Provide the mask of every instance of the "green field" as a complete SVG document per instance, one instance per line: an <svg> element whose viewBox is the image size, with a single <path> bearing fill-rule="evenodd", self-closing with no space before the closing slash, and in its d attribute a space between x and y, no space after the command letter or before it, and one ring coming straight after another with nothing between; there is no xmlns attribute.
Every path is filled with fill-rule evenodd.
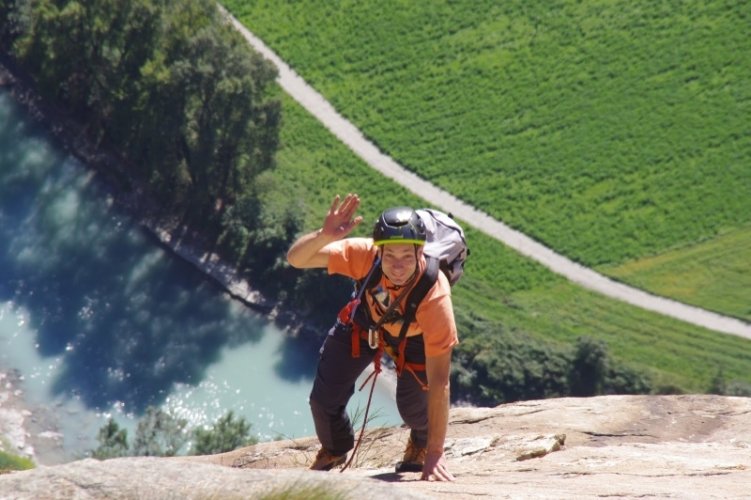
<svg viewBox="0 0 751 500"><path fill-rule="evenodd" d="M749 218L748 173L739 161L748 156L748 135L739 134L729 145L715 139L715 147L703 148L697 136L678 140L673 120L685 129L687 116L654 109L654 101L633 109L644 97L638 89L616 96L592 89L581 95L562 84L556 94L552 75L539 87L533 75L576 72L585 86L601 80L598 65L576 69L558 59L578 50L551 51L545 73L537 65L510 57L509 64L529 65L526 77L516 68L498 81L479 72L476 81L466 75L430 86L429 80L469 71L468 61L444 56L443 52L487 54L487 64L498 64L499 30L485 31L492 17L478 9L461 9L419 19L418 2L402 4L399 9L361 3L327 10L328 3L255 4L226 2L252 30L261 36L389 154L443 187L576 258L627 281L638 281L646 270L622 271L657 253L665 258L650 271L656 278L642 287L662 290L660 283L698 264L683 253L701 247L710 255L733 255L734 271L712 273L708 279L733 300L717 299L711 306L743 317L749 287L740 287L751 265L744 257L743 240L726 236L743 230ZM676 387L688 391L706 391L719 371L730 380L751 381L751 341L721 335L584 291L478 232L468 230L472 253L467 274L454 291L458 316L480 318L493 329L521 333L535 339L569 347L582 335L606 341L611 356L653 378L658 387ZM283 96L282 144L268 197L281 204L299 204L311 229L318 226L334 193L358 192L363 199L362 212L368 222L386 205L426 203L369 168L292 100ZM552 15L539 19L552 27L533 43L551 47L562 35L549 24L569 29ZM487 51L446 44L447 37L463 35L479 43L489 37ZM544 115L567 125L553 129L519 124ZM695 155L670 157L661 154L676 144L694 144ZM513 117L497 100L515 100L532 114ZM524 9L519 4L502 17L521 34L526 23L509 20ZM739 109L725 106L727 130L739 126ZM532 58L529 38L507 46ZM661 137L650 127L649 113L663 116ZM710 156L740 160L720 168L705 159ZM625 86L613 72L613 89ZM707 307L707 297L697 295L693 300ZM459 23L449 13L472 18ZM358 234L367 234L371 224L364 224ZM617 22L629 23L628 10ZM691 115L676 103L670 108ZM513 134L514 120L523 128Z"/></svg>
<svg viewBox="0 0 751 500"><path fill-rule="evenodd" d="M688 248L751 222L751 59L750 6L744 3L711 1L557 2L297 2L226 0L225 4L389 155L432 182L577 261L608 272L612 266ZM737 304L751 302L751 292L723 273L715 273L710 288L720 293L717 301L699 293L689 300L726 314L739 315ZM658 293L671 293L673 278L693 272L690 262L661 260L665 267L644 278L638 273L616 274L619 278ZM751 259L738 259L738 273L751 275ZM743 249L727 248L723 253L742 254ZM736 241L721 239L723 247Z"/></svg>
<svg viewBox="0 0 751 500"><path fill-rule="evenodd" d="M543 342L571 346L579 336L603 339L614 358L652 377L658 387L677 387L685 391L700 392L707 390L714 376L721 370L727 379L751 382L751 341L706 330L585 291L477 231L468 230L467 235L472 250L467 272L454 291L457 315L480 318L495 329L522 333ZM356 157L318 122L288 97L283 97L284 122L277 168L270 180L277 187L266 192L279 203L294 204L304 200L302 208L308 216L306 229L318 228L334 193L358 192L363 199L362 213L367 221L356 232L360 235L366 235L382 207L406 203L421 207L426 203L391 181L380 176Z"/></svg>

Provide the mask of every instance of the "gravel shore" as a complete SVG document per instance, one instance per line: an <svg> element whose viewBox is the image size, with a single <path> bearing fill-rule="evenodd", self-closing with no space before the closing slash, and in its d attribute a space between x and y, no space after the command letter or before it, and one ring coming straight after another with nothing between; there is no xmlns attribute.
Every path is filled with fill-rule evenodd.
<svg viewBox="0 0 751 500"><path fill-rule="evenodd" d="M37 464L48 465L63 463L67 461L63 447L63 436L55 430L55 419L51 410L33 406L24 398L23 383L23 377L15 370L0 371L0 449L9 453L30 458Z"/></svg>
<svg viewBox="0 0 751 500"><path fill-rule="evenodd" d="M0 449L7 452L35 459L34 449L30 441L30 435L26 428L26 422L31 416L31 412L26 406L22 391L19 387L20 383L19 376L16 372L0 372Z"/></svg>

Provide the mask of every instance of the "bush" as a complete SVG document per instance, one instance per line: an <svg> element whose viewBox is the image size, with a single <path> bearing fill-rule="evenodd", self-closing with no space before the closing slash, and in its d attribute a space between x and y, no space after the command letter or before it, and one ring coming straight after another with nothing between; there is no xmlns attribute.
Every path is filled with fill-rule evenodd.
<svg viewBox="0 0 751 500"><path fill-rule="evenodd" d="M735 380L728 382L725 375L724 371L720 368L713 379L707 392L710 394L714 394L732 396L751 397L751 385L743 381Z"/></svg>
<svg viewBox="0 0 751 500"><path fill-rule="evenodd" d="M569 362L565 351L543 343L533 342L524 334L508 332L500 325L475 319L472 323L463 324L460 328L465 335L455 352L452 379L452 397L456 400L467 401L477 405L492 406L505 402L561 396L568 394L567 374L569 367Z"/></svg>
<svg viewBox="0 0 751 500"><path fill-rule="evenodd" d="M33 461L29 458L16 455L0 450L0 474L18 470L27 470L35 467Z"/></svg>
<svg viewBox="0 0 751 500"><path fill-rule="evenodd" d="M501 325L475 318L458 316L459 328L463 333L462 341L456 349L452 369L452 397L455 401L462 401L484 406L494 406L501 403L522 400L570 396L591 396L601 394L641 394L651 392L652 388L649 378L609 358L606 343L585 337L579 338L571 351L551 343L539 342L520 332L510 332Z"/></svg>
<svg viewBox="0 0 751 500"><path fill-rule="evenodd" d="M212 428L208 429L196 429L193 431L194 441L192 450L192 454L197 455L207 455L221 453L234 450L240 447L255 444L259 441L254 437L249 436L251 425L242 417L235 419L233 411L229 411L224 417L220 418Z"/></svg>
<svg viewBox="0 0 751 500"><path fill-rule="evenodd" d="M100 460L126 456L174 456L179 454L191 435L187 427L187 421L176 417L154 406L147 408L145 414L139 421L133 443L128 442L127 430L123 429L111 418L100 429L97 438L100 445L90 453L92 457ZM230 410L209 429L193 429L192 435L195 441L192 447L192 453L198 455L214 454L233 450L241 446L255 444L258 440L249 435L251 427L244 417L235 418L234 412Z"/></svg>
<svg viewBox="0 0 751 500"><path fill-rule="evenodd" d="M162 410L154 407L148 407L144 417L139 421L132 449L133 456L176 456L189 437L186 431L187 420L177 418Z"/></svg>
<svg viewBox="0 0 751 500"><path fill-rule="evenodd" d="M580 337L577 341L569 375L570 392L572 396L592 396L601 392L604 384L604 379L607 369L607 355L605 343L602 341L595 340L585 337Z"/></svg>
<svg viewBox="0 0 751 500"><path fill-rule="evenodd" d="M92 457L101 460L126 456L129 454L129 448L127 440L127 429L120 429L118 424L111 417L107 423L99 429L97 439L100 444L92 453Z"/></svg>

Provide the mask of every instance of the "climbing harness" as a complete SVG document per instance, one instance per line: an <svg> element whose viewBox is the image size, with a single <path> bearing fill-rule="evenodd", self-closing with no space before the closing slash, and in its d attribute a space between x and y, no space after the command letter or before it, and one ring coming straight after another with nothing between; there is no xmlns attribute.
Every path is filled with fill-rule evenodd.
<svg viewBox="0 0 751 500"><path fill-rule="evenodd" d="M369 283L374 271L380 263L377 257L368 275L361 285L357 295L339 314L339 321L346 317L352 330L352 357L359 357L360 353L359 345L361 338L366 338L370 347L376 350L373 371L360 386L359 392L371 381L370 391L363 418L363 423L357 441L348 461L339 472L344 472L351 464L362 442L368 419L368 415L377 378L381 371L381 359L384 352L395 361L397 376L401 376L405 368L413 375L420 385L423 391L427 391L428 387L418 376L417 371L425 371L425 365L417 363L407 363L405 353L409 326L414 319L418 304L436 281L439 263L437 259L427 258L427 267L420 279L412 279L392 302L376 324L368 329L367 335L354 319L356 311L361 301L362 294ZM379 332L384 322L398 306L406 296L410 296L403 317L403 323L399 334L397 350L386 343L383 337Z"/></svg>

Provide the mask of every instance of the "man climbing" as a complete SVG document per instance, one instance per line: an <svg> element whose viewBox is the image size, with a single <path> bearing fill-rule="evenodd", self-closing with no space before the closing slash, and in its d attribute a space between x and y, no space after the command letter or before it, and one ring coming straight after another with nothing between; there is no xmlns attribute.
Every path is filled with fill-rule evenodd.
<svg viewBox="0 0 751 500"><path fill-rule="evenodd" d="M296 268L327 268L329 274L341 274L360 281L360 293L342 312L324 342L310 398L310 403L317 435L322 446L310 469L329 470L344 463L348 453L354 446L354 432L346 410L347 403L354 392L354 384L361 373L384 349L396 358L398 372L396 401L400 416L411 430L402 462L397 465L397 471L421 471L423 480L453 481L454 477L447 469L443 452L449 413L449 376L452 349L458 342L448 279L440 272L418 304L410 322L402 328L408 296L426 272L427 260L423 253L426 236L425 225L413 209L400 207L384 211L375 224L372 238L346 238L363 220L355 214L361 202L356 194L349 194L342 200L336 195L320 229L300 237L290 248L287 255L289 263Z"/></svg>

